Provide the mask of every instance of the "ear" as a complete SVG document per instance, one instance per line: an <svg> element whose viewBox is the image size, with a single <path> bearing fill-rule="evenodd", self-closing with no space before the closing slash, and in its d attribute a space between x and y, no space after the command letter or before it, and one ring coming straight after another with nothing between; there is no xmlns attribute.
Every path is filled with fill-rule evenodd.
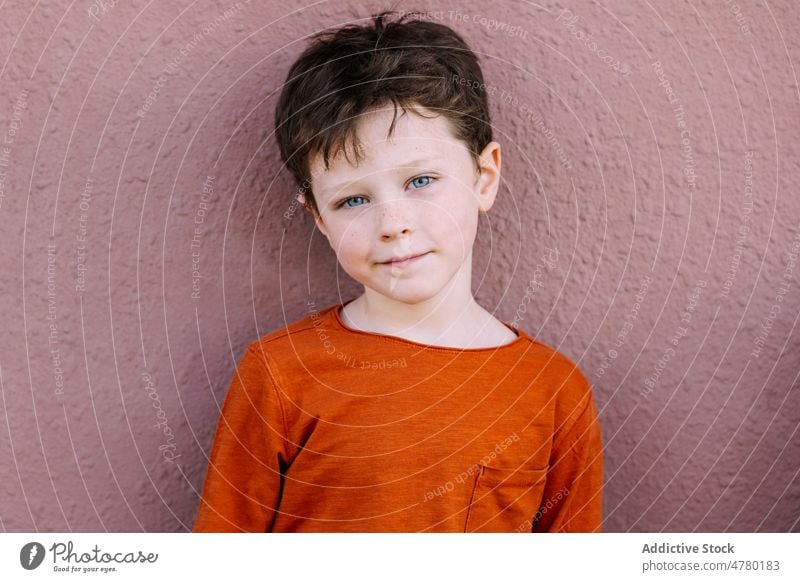
<svg viewBox="0 0 800 582"><path fill-rule="evenodd" d="M497 141L492 141L484 148L479 157L480 161L481 173L477 182L479 202L479 212L488 212L494 203L499 188L501 171L501 152L500 145Z"/></svg>
<svg viewBox="0 0 800 582"><path fill-rule="evenodd" d="M308 202L303 194L298 194L296 199L312 217L315 220L316 226L327 239L328 235L326 230L321 217L314 209L312 205Z"/></svg>

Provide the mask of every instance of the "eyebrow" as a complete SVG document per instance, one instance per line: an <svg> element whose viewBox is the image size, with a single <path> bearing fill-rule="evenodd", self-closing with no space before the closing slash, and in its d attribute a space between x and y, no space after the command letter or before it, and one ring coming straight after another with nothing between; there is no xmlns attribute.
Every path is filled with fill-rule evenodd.
<svg viewBox="0 0 800 582"><path fill-rule="evenodd" d="M425 167L428 164L442 161L444 159L440 157L433 157L431 158L424 158L412 160L404 163L398 167L405 168ZM355 182L341 182L330 186L325 190L337 192ZM331 197L335 199L335 196Z"/></svg>

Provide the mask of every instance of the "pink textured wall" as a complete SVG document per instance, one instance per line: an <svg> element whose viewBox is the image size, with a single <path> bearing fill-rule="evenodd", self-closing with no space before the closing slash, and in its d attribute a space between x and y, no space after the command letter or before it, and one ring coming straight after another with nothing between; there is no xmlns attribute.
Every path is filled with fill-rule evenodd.
<svg viewBox="0 0 800 582"><path fill-rule="evenodd" d="M800 206L798 48L799 13L791 1L598 2L538 3L495 1L403 3L401 9L433 9L432 17L458 29L481 57L490 94L496 137L503 145L504 184L498 202L481 224L475 253L475 288L479 303L576 360L595 388L605 443L605 531L800 531L800 383L800 336L796 329L800 303ZM281 82L309 33L391 7L388 2L326 2L290 10L278 2L81 0L3 5L0 21L0 306L3 323L0 333L0 523L4 531L184 531L192 525L221 401L245 346L259 336L307 314L310 299L318 308L354 297L359 287L337 268L334 255L307 216L291 204L292 186L272 136L272 116Z"/></svg>

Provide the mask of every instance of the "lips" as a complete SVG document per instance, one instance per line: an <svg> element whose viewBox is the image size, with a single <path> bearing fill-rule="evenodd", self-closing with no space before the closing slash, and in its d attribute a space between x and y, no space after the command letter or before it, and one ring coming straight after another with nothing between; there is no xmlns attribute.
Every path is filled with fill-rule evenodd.
<svg viewBox="0 0 800 582"><path fill-rule="evenodd" d="M396 257L386 261L385 261L380 264L389 265L403 263L411 259L415 259L423 256L429 253L430 251L420 253L407 255L400 257Z"/></svg>

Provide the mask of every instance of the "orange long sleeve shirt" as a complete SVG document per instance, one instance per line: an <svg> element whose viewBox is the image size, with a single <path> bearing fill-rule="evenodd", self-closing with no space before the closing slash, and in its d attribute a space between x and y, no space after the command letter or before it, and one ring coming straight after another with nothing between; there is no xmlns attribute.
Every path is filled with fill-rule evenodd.
<svg viewBox="0 0 800 582"><path fill-rule="evenodd" d="M267 335L247 347L226 396L210 456L209 466L193 532L579 532L600 531L602 488L602 442L597 412L588 382L571 360L506 323L519 336L509 344L493 348L465 349L428 346L398 337L349 329L342 321L336 304Z"/></svg>

